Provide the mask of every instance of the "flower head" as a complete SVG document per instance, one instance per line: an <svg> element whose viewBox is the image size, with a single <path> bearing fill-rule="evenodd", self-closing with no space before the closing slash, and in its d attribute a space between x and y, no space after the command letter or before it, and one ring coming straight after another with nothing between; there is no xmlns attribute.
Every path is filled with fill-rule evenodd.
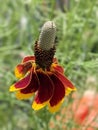
<svg viewBox="0 0 98 130"><path fill-rule="evenodd" d="M61 105L64 99L65 95L67 95L72 91L76 90L76 89L72 83L64 75L64 68L59 65L57 60L54 56L56 48L55 47L55 41L56 27L54 23L55 22L49 21L47 22L46 22L42 28L42 29L41 33L39 37L39 40L35 42L34 52L34 56L30 56L24 57L24 58L21 63L17 65L15 69L15 73L16 77L20 79L20 80L11 86L10 87L10 91L16 91L16 97L19 99L26 99L31 97L34 95L35 95L34 100L32 104L32 108L35 110L38 110L42 108L47 105L50 111L53 112L57 111Z"/></svg>

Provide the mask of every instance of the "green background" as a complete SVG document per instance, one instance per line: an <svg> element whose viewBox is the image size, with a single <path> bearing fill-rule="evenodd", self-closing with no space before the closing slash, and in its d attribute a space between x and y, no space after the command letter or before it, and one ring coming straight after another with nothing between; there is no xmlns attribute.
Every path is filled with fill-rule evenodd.
<svg viewBox="0 0 98 130"><path fill-rule="evenodd" d="M62 127L62 123L58 123L55 118L57 114L62 116L60 113L63 107L67 107L71 102L72 104L71 95L67 97L62 107L58 113L52 114L48 112L46 108L37 112L33 111L31 107L32 102L32 98L25 101L21 101L17 100L14 93L10 93L9 90L10 85L14 83L18 79L14 75L14 69L17 64L21 62L22 58L27 55L33 55L33 49L35 41L38 39L41 28L44 23L49 20L53 20L57 27L57 38L58 36L57 50L55 55L58 59L59 63L63 66L65 70L65 74L75 85L80 96L88 89L96 89L98 92L98 84L97 80L98 76L98 0L71 0L63 3L59 3L60 0L13 0L0 0L0 130L51 130L50 123L51 119L56 126L53 130L60 130ZM71 129L75 124L73 120L69 120L67 125L67 130L71 130ZM93 85L87 85L87 79L93 77L94 81Z"/></svg>

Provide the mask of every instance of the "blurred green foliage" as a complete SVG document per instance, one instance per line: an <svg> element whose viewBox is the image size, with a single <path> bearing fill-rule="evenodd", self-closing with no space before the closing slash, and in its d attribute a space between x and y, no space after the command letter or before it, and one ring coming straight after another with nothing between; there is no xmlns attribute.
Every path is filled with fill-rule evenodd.
<svg viewBox="0 0 98 130"><path fill-rule="evenodd" d="M78 89L79 93L82 93L88 86L85 85L87 77L91 76L98 77L98 0L75 0L69 1L69 10L64 4L65 12L62 11L61 7L57 6L57 1L55 0L23 0L5 0L0 2L0 130L39 130L37 129L44 130L50 130L49 125L49 121L54 118L56 114L52 114L48 112L46 108L38 112L36 112L31 109L32 99L24 101L19 101L15 98L15 94L9 92L9 86L17 80L14 75L14 68L22 59L26 55L33 55L33 49L34 43L38 38L40 31L41 27L45 21L49 20L53 20L56 24L58 29L57 33L58 39L56 57L58 58L59 62L65 69L65 74L71 79ZM70 100L64 103L66 107ZM95 87L98 89L98 82ZM71 128L68 124L68 130ZM61 127L57 128L60 129ZM56 122L56 120L53 121Z"/></svg>

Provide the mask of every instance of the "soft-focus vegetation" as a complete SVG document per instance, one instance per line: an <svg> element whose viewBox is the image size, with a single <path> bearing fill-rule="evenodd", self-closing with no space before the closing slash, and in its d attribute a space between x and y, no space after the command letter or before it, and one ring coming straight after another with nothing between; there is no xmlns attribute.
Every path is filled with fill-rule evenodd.
<svg viewBox="0 0 98 130"><path fill-rule="evenodd" d="M55 124L54 130L58 130L63 129L63 125L62 121L58 122L55 118L57 114L60 116L65 116L61 115L62 108L67 108L73 102L72 96L66 97L65 101L62 107L58 113L52 114L47 111L47 108L37 112L33 111L31 107L32 101L33 99L28 100L24 101L20 101L15 98L15 94L9 92L9 86L17 80L14 75L14 68L22 59L26 55L33 55L33 49L34 43L38 38L40 31L41 27L45 21L49 20L53 20L56 24L58 29L57 33L58 39L56 55L55 55L58 59L60 64L65 68L65 73L73 82L77 88L77 92L80 96L84 93L86 89L93 89L98 91L98 80L97 82L98 76L98 0L70 0L67 6L65 3L62 7L58 4L59 0L46 0L48 1L42 0L5 0L0 2L0 130L51 130L50 124L51 125ZM77 125L75 123L72 119L67 121L66 126L66 130L70 130ZM97 130L98 128L94 128L94 130ZM52 124L50 123L52 120Z"/></svg>

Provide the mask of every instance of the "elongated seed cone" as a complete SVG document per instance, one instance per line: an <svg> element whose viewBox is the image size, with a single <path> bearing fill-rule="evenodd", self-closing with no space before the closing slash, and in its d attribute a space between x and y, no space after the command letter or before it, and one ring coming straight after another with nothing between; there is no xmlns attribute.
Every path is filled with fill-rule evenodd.
<svg viewBox="0 0 98 130"><path fill-rule="evenodd" d="M56 31L56 27L53 21L49 21L47 22L43 25L39 38L39 42L38 40L39 44L39 47L44 50L49 50L51 47L52 49L55 43Z"/></svg>

